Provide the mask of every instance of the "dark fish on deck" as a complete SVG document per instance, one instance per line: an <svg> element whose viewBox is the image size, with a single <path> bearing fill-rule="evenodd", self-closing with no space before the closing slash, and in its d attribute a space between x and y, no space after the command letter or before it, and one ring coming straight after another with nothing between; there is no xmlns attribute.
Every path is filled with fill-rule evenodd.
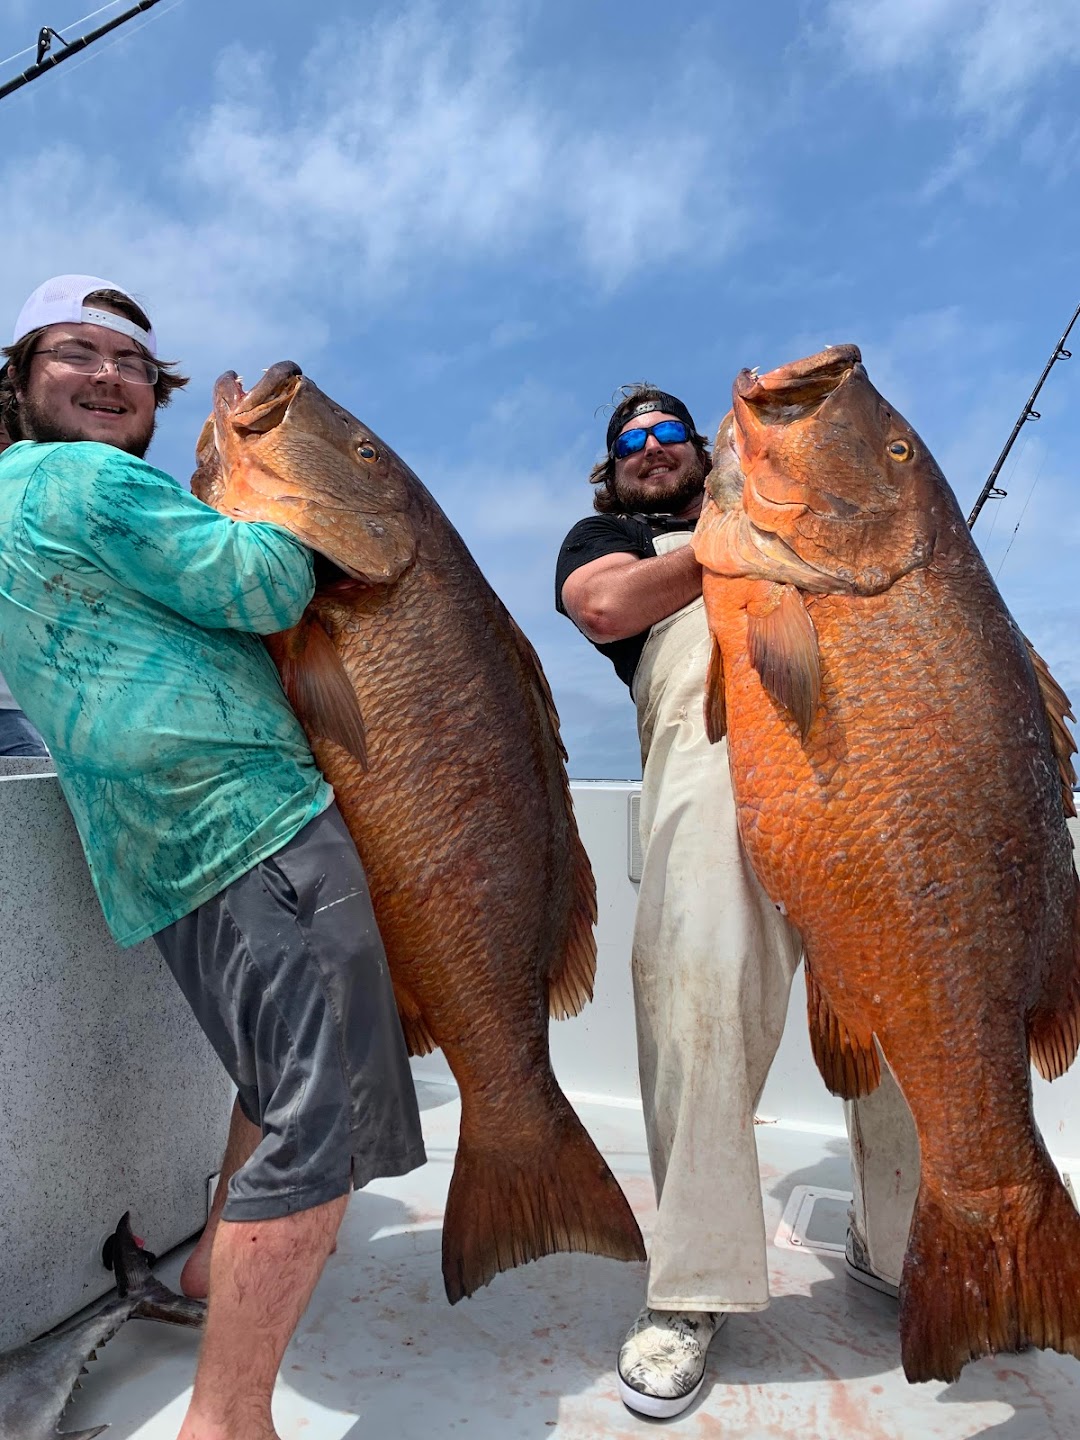
<svg viewBox="0 0 1080 1440"><path fill-rule="evenodd" d="M920 438L870 384L855 346L840 346L759 377L745 371L735 381L733 420L723 424L695 541L715 647L705 716L714 736L726 726L742 838L761 882L803 934L813 1053L830 1089L846 1097L865 1095L879 1083L879 1045L913 1113L921 1149L921 1182L902 1275L900 1325L904 1367L909 1380L953 1380L972 1357L1034 1345L1080 1356L1080 1221L1032 1117L1031 1059L1048 1080L1065 1072L1080 1044L1080 939L1077 878L1065 816L1073 813L1068 701L1012 620L978 552L952 492Z"/></svg>
<svg viewBox="0 0 1080 1440"><path fill-rule="evenodd" d="M143 1253L135 1243L126 1213L118 1225L113 1241L113 1264L117 1277L117 1292L91 1315L0 1356L0 1440L56 1440L57 1435L72 1440L90 1440L108 1428L106 1424L78 1431L59 1431L59 1422L88 1363L129 1317L135 1315L187 1326L200 1326L205 1316L205 1303L176 1294L154 1278Z"/></svg>
<svg viewBox="0 0 1080 1440"><path fill-rule="evenodd" d="M575 825L555 707L536 656L428 490L388 446L287 362L280 362L246 395L231 372L215 386L214 412L200 440L193 493L228 515L277 522L325 558L314 600L297 628L267 641L286 689L352 833L366 870L409 1051L419 1055L441 1046L460 1087L462 1111L459 1145L443 1226L443 1279L452 1302L484 1285L499 1271L559 1250L582 1250L624 1259L643 1258L640 1232L623 1194L554 1078L548 1052L548 1015L575 1015L591 996L595 962L596 885Z"/></svg>

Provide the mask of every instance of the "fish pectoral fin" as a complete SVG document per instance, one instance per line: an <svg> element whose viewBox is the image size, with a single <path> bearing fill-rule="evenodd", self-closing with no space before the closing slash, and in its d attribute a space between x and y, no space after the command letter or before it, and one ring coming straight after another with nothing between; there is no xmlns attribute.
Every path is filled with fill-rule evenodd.
<svg viewBox="0 0 1080 1440"><path fill-rule="evenodd" d="M1024 637L1038 683L1041 697L1049 725L1062 786L1063 804L1066 816L1074 818L1077 814L1072 790L1077 778L1072 758L1077 752L1077 747L1066 721L1075 719L1068 697L1053 676L1048 666L1028 640Z"/></svg>
<svg viewBox="0 0 1080 1440"><path fill-rule="evenodd" d="M1080 1049L1080 881L1073 875L1073 916L1072 943L1056 964L1050 967L1044 982L1043 995L1028 1019L1028 1036L1031 1059L1041 1076L1049 1081L1059 1078L1067 1071Z"/></svg>
<svg viewBox="0 0 1080 1440"><path fill-rule="evenodd" d="M800 592L792 585L774 583L768 585L764 595L751 601L747 608L748 621L747 638L749 659L769 696L791 714L799 728L803 741L807 737L820 700L821 682L820 659L816 631Z"/></svg>
<svg viewBox="0 0 1080 1440"><path fill-rule="evenodd" d="M336 649L319 620L309 610L293 629L266 638L267 647L278 668L286 695L310 739L322 739L340 745L366 769L367 757L365 726L354 689Z"/></svg>
<svg viewBox="0 0 1080 1440"><path fill-rule="evenodd" d="M818 983L807 957L805 969L810 1040L815 1061L829 1091L848 1100L864 1097L877 1088L881 1077L880 1061L871 1031L861 1033L839 1016L828 996Z"/></svg>
<svg viewBox="0 0 1080 1440"><path fill-rule="evenodd" d="M723 658L719 644L714 635L712 642L705 687L704 704L704 721L707 738L713 745L726 735L726 707L725 703Z"/></svg>

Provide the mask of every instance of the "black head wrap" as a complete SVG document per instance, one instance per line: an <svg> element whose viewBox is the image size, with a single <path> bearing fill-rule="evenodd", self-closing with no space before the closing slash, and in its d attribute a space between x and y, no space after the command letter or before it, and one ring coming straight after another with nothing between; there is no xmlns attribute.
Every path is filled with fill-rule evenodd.
<svg viewBox="0 0 1080 1440"><path fill-rule="evenodd" d="M615 439L630 420L640 415L655 411L672 415L684 422L692 434L696 433L696 426L686 405L676 397L666 392L654 391L650 396L636 401L627 408L620 406L615 409L608 426L606 440L607 450L610 457Z"/></svg>

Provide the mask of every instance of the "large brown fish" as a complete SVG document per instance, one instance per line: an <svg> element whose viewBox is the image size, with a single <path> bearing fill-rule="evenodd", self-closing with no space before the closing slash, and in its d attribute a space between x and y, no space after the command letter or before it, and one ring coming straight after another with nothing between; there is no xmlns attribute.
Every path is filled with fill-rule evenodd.
<svg viewBox="0 0 1080 1440"><path fill-rule="evenodd" d="M866 1094L879 1082L879 1045L915 1116L923 1171L902 1277L900 1327L907 1378L953 1380L971 1357L1033 1345L1080 1355L1080 1222L1033 1121L1029 1056L1051 1080L1068 1068L1080 1043L1077 880L1065 816L1072 811L1068 703L1012 620L969 534L956 500L921 439L869 383L857 347L843 345L762 376L745 371L735 381L733 421L723 424L695 541L715 646L705 715L714 739L726 724L741 835L761 883L803 934L813 1054L831 1090L848 1098Z"/></svg>
<svg viewBox="0 0 1080 1440"><path fill-rule="evenodd" d="M548 1015L574 1015L591 996L595 962L595 884L575 823L554 705L535 653L483 577L461 539L421 482L382 440L325 395L290 362L280 362L246 395L231 372L216 382L213 414L201 437L193 492L228 515L279 523L331 562L299 627L267 642L363 859L410 1053L421 1054L441 1045L461 1090L460 1142L443 1222L443 1273L451 1303L488 1282L496 1272L557 1250L583 1250L624 1259L643 1258L641 1234L622 1192L556 1082L548 1054Z"/></svg>

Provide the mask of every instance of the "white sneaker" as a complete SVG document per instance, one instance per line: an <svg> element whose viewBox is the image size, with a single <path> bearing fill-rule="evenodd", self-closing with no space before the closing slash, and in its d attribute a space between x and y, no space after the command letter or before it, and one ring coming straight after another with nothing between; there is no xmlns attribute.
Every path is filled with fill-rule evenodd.
<svg viewBox="0 0 1080 1440"><path fill-rule="evenodd" d="M645 1307L640 1313L627 1335L619 1353L617 1368L620 1396L631 1411L653 1418L670 1418L682 1412L693 1402L702 1387L708 1349L713 1337L727 1318L725 1312L664 1311Z"/></svg>
<svg viewBox="0 0 1080 1440"><path fill-rule="evenodd" d="M849 1227L846 1237L845 1250L845 1268L850 1277L871 1288L894 1299L899 1298L899 1287L872 1270L866 1249L860 1237L853 1227Z"/></svg>

